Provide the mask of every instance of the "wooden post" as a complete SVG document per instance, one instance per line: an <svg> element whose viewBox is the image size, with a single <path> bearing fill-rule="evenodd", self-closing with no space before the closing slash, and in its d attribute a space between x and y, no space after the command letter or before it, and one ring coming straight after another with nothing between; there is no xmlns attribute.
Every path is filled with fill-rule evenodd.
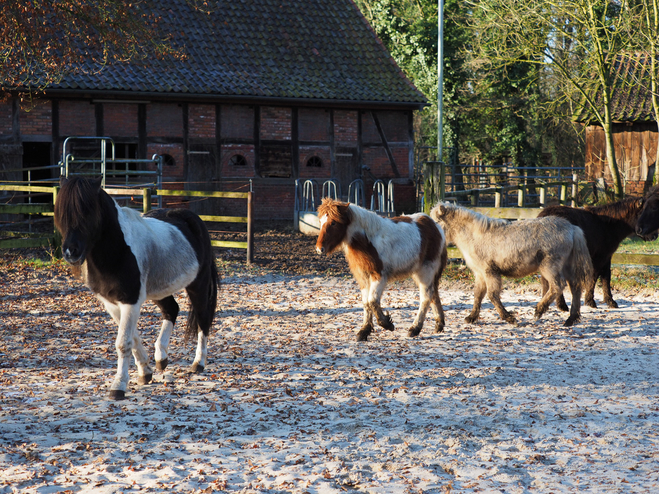
<svg viewBox="0 0 659 494"><path fill-rule="evenodd" d="M426 161L424 165L424 213L428 214L433 205L432 190L433 192L432 177L432 169L430 163Z"/></svg>
<svg viewBox="0 0 659 494"><path fill-rule="evenodd" d="M500 208L501 206L502 193L502 189L501 187L497 187L495 191L495 208Z"/></svg>
<svg viewBox="0 0 659 494"><path fill-rule="evenodd" d="M471 193L471 201L472 207L478 207L479 201L479 191L477 190L472 190Z"/></svg>
<svg viewBox="0 0 659 494"><path fill-rule="evenodd" d="M439 182L439 190L437 196L440 201L443 201L445 197L445 186L446 180L445 165L443 161L439 162L440 171Z"/></svg>
<svg viewBox="0 0 659 494"><path fill-rule="evenodd" d="M560 197L559 201L560 205L565 205L565 204L567 197L567 185L564 183L560 185Z"/></svg>
<svg viewBox="0 0 659 494"><path fill-rule="evenodd" d="M539 203L542 208L546 205L546 193L547 189L545 184L540 187L539 194Z"/></svg>
<svg viewBox="0 0 659 494"><path fill-rule="evenodd" d="M572 191L571 206L573 207L577 207L578 187L578 174L574 173L573 172L572 179Z"/></svg>
<svg viewBox="0 0 659 494"><path fill-rule="evenodd" d="M254 232L253 231L253 192L249 190L247 198L247 264L251 265L253 261Z"/></svg>
<svg viewBox="0 0 659 494"><path fill-rule="evenodd" d="M523 208L521 207L525 207L525 203L526 189L524 185L520 185L518 189L518 207Z"/></svg>
<svg viewBox="0 0 659 494"><path fill-rule="evenodd" d="M143 213L146 213L151 210L151 202L152 192L150 188L144 188L143 191Z"/></svg>

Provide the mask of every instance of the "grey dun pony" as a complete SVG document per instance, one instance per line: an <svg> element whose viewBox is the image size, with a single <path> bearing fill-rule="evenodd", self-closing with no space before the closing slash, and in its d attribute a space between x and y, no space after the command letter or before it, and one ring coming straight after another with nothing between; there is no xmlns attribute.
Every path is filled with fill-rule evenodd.
<svg viewBox="0 0 659 494"><path fill-rule="evenodd" d="M489 217L468 209L448 203L439 203L431 210L431 216L443 229L448 243L454 243L461 251L467 265L473 271L475 279L473 308L465 322L472 323L478 319L482 300L486 292L502 319L512 324L516 322L514 316L503 307L500 298L502 276L518 278L538 272L548 281L548 288L536 307L535 314L536 321L542 316L549 306L563 291L567 282L572 294L570 315L563 325L570 326L579 320L582 289L592 276L593 269L585 238L581 229L562 218L556 217L537 218L512 222Z"/></svg>

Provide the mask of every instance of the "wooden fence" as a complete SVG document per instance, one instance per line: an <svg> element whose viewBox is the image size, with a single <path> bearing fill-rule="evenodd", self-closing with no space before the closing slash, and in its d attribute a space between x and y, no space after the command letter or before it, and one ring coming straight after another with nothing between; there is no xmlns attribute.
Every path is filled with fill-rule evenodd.
<svg viewBox="0 0 659 494"><path fill-rule="evenodd" d="M211 245L215 247L247 249L247 264L253 263L253 192L193 191L169 190L154 190L149 188L137 189L110 188L105 190L109 195L118 196L142 196L143 212L151 210L152 195L163 196L247 199L247 216L243 217L235 216L222 216L200 215L201 219L206 222L231 223L247 223L247 238L246 242L212 240ZM0 185L0 191L52 194L53 203L34 203L0 204L0 214L19 214L51 216L59 187L8 185ZM32 234L28 232L11 232L12 237L0 239L0 249L19 248L46 247L50 246L56 249L60 246L58 233L54 231L47 234Z"/></svg>

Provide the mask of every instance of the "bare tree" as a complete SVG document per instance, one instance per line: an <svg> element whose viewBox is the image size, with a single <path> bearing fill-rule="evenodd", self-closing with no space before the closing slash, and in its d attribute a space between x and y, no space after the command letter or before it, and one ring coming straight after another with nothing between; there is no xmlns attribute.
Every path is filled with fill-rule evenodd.
<svg viewBox="0 0 659 494"><path fill-rule="evenodd" d="M479 34L474 43L476 53L480 55L481 63L508 63L522 61L544 65L559 82L562 94L556 94L557 98L565 97L583 114L589 115L602 126L605 134L608 167L611 173L616 196L623 197L621 176L615 157L612 128L611 97L616 75L614 65L618 56L629 48L628 24L632 18L626 0L480 0L468 0L474 14L474 27Z"/></svg>

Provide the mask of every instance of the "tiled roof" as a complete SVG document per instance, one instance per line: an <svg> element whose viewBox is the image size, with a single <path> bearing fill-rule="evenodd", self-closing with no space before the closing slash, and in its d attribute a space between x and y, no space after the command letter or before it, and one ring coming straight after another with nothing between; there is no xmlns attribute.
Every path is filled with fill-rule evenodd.
<svg viewBox="0 0 659 494"><path fill-rule="evenodd" d="M183 0L150 0L144 3L162 15L161 23L174 37L175 43L185 47L188 56L183 60L151 60L148 65L116 63L101 69L90 65L84 73L70 74L57 84L49 85L50 89L123 92L137 96L142 92L183 95L244 96L251 97L362 101L424 105L427 100L402 72L351 0L218 0L211 15L193 9Z"/></svg>
<svg viewBox="0 0 659 494"><path fill-rule="evenodd" d="M611 113L613 122L651 122L655 121L651 98L650 81L648 69L650 62L644 54L631 54L619 57L615 64L616 80L611 97ZM580 122L595 122L596 120L592 111L586 107L582 107L575 113L573 120ZM601 95L597 97L601 100Z"/></svg>

